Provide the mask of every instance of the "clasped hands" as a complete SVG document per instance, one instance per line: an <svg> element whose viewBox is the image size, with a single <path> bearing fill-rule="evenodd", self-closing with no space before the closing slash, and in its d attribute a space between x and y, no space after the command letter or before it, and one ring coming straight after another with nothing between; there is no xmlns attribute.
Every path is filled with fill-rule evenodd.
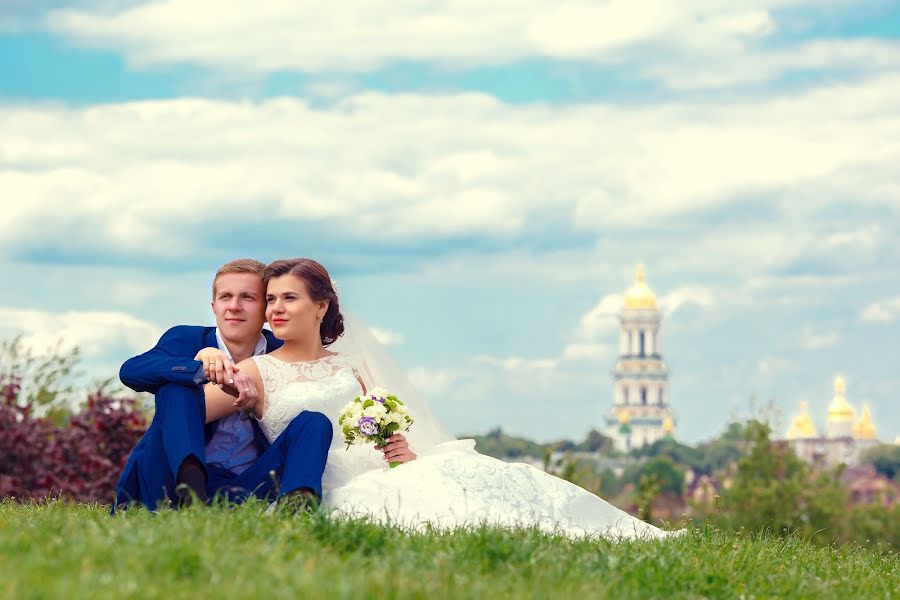
<svg viewBox="0 0 900 600"><path fill-rule="evenodd" d="M203 348L195 355L194 359L202 362L204 374L211 384L216 385L230 395L234 396L236 399L233 405L240 410L248 410L253 408L259 398L255 383L251 377L240 372L239 368L231 362L230 358L222 351L216 348Z"/></svg>

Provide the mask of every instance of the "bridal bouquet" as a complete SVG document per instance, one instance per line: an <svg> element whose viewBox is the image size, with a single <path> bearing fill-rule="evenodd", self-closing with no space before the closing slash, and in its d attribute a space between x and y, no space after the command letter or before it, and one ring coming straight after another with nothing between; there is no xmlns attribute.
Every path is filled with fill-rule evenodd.
<svg viewBox="0 0 900 600"><path fill-rule="evenodd" d="M404 403L384 388L376 387L368 392L365 396L357 397L346 405L342 410L338 422L341 427L347 448L354 444L361 445L372 442L377 446L383 446L392 435L401 430L408 431L413 422ZM392 461L389 466L393 468L401 463Z"/></svg>

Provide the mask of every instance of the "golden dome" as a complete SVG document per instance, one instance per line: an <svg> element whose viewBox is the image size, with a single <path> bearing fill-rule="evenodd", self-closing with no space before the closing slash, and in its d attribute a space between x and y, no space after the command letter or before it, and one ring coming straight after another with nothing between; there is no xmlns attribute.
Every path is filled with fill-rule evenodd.
<svg viewBox="0 0 900 600"><path fill-rule="evenodd" d="M872 440L876 439L876 432L874 424L872 420L870 411L868 406L864 406L862 415L853 428L853 437L857 439L866 440Z"/></svg>
<svg viewBox="0 0 900 600"><path fill-rule="evenodd" d="M627 425L630 419L629 420L629 415L627 411L623 410L619 411L618 416L619 422L623 425Z"/></svg>
<svg viewBox="0 0 900 600"><path fill-rule="evenodd" d="M636 273L635 282L627 291L625 297L625 309L657 309L657 304L656 297L645 281L645 272L643 264L638 264L636 268Z"/></svg>
<svg viewBox="0 0 900 600"><path fill-rule="evenodd" d="M816 433L815 428L808 413L808 403L804 401L801 404L802 413L793 419L792 425L787 434L787 439L801 439L816 438Z"/></svg>
<svg viewBox="0 0 900 600"><path fill-rule="evenodd" d="M668 435L672 435L674 428L674 424L672 419L670 416L666 416L663 421L662 426L663 431Z"/></svg>
<svg viewBox="0 0 900 600"><path fill-rule="evenodd" d="M845 390L845 381L840 375L835 378L834 387L835 395L828 409L828 422L852 422L855 417L855 412L844 396Z"/></svg>

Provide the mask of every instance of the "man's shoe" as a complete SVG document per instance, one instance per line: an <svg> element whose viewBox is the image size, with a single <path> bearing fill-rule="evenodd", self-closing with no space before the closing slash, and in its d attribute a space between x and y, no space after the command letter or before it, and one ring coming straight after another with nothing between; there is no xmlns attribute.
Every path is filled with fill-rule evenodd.
<svg viewBox="0 0 900 600"><path fill-rule="evenodd" d="M277 511L286 511L295 514L307 512L308 513L314 512L319 506L321 502L321 498L312 490L308 488L300 488L285 495L277 501Z"/></svg>

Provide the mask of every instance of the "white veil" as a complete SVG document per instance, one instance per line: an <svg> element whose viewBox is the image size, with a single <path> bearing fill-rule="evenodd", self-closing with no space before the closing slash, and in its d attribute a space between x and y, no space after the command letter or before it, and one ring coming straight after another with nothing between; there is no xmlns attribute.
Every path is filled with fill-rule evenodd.
<svg viewBox="0 0 900 600"><path fill-rule="evenodd" d="M329 346L329 350L342 353L350 357L368 390L378 386L388 389L407 405L410 415L414 421L409 431L404 433L413 451L420 455L441 451L437 447L448 442L455 442L456 438L448 433L433 415L426 401L419 394L403 371L392 359L383 344L379 342L371 330L357 317L341 310L344 321L344 334ZM475 444L465 444L471 447Z"/></svg>

